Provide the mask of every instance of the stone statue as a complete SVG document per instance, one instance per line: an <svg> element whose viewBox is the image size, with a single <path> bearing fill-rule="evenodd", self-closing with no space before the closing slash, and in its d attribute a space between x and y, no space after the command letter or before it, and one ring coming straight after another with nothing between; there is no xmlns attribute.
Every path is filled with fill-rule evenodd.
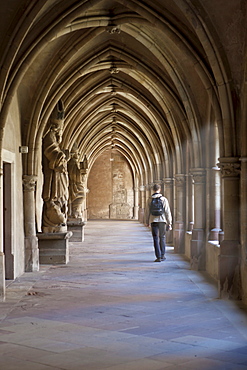
<svg viewBox="0 0 247 370"><path fill-rule="evenodd" d="M68 163L69 187L69 219L83 219L83 203L85 198L86 190L84 186L85 180L85 176L87 169L87 162L86 157L83 162L79 163L78 158L79 158L77 145L75 143L71 152L71 157Z"/></svg>
<svg viewBox="0 0 247 370"><path fill-rule="evenodd" d="M44 203L43 207L42 224L42 232L62 232L66 231L67 211L68 195L69 197L68 188L68 180L67 165L68 157L60 147L60 144L62 140L63 127L64 123L64 109L61 101L59 101L52 113L47 126L48 129L43 138L43 145L42 160L44 179L43 191L42 195Z"/></svg>

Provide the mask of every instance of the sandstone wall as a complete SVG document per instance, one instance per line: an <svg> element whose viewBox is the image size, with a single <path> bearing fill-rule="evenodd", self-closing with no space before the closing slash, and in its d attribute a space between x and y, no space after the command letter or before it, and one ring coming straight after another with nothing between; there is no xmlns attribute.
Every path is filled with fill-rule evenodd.
<svg viewBox="0 0 247 370"><path fill-rule="evenodd" d="M89 189L87 206L89 219L128 219L133 218L134 197L133 192L133 180L130 167L124 157L120 153L114 152L106 151L96 160L89 174L88 181L88 189Z"/></svg>

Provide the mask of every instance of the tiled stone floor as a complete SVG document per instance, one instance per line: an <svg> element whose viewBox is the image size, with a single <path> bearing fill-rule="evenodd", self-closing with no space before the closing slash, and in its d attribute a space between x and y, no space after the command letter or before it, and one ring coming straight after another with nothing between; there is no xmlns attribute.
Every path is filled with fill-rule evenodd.
<svg viewBox="0 0 247 370"><path fill-rule="evenodd" d="M225 369L240 370L247 369L247 310L241 304L217 299L217 290L214 284L203 274L190 270L188 262L181 256L174 254L171 247L167 252L167 260L161 263L154 263L154 256L150 231L137 221L89 221L85 229L85 241L81 243L70 243L71 258L68 265L52 266L42 266L40 272L26 273L8 286L6 300L0 303L0 370L50 370L54 369L77 370L170 370L181 369L212 370Z"/></svg>

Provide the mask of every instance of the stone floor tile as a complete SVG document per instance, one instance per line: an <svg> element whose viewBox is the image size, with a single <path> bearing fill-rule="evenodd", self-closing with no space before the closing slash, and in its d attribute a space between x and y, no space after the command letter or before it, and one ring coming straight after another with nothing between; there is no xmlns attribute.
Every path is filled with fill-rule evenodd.
<svg viewBox="0 0 247 370"><path fill-rule="evenodd" d="M0 369L7 370L56 370L60 370L58 369L60 368L55 366L51 368L51 367L46 365L28 361L22 360L15 358L7 356L1 356L0 359Z"/></svg>
<svg viewBox="0 0 247 370"><path fill-rule="evenodd" d="M23 360L32 361L33 361L53 353L46 350L41 350L39 349L26 346L6 343L4 346L0 346L0 356L5 355L9 357Z"/></svg>
<svg viewBox="0 0 247 370"><path fill-rule="evenodd" d="M21 343L23 346L40 349L41 350L46 350L51 352L60 353L71 350L76 348L80 348L83 347L79 344L66 342L52 340L47 338L40 337L36 337L34 338L30 338L27 340L23 340Z"/></svg>
<svg viewBox="0 0 247 370"><path fill-rule="evenodd" d="M197 369L204 370L216 370L214 369L221 370L245 370L245 367L241 365L233 364L222 361L213 360L205 358L201 358L199 359L195 359L192 361L187 362L183 364L177 365L176 365L178 369L191 370L199 370ZM170 367L166 368L169 369L169 368Z"/></svg>
<svg viewBox="0 0 247 370"><path fill-rule="evenodd" d="M231 363L240 365L247 364L247 352L244 353L246 354L242 354L238 352L234 351L225 351L223 352L219 352L214 354L210 354L206 357L210 358Z"/></svg>
<svg viewBox="0 0 247 370"><path fill-rule="evenodd" d="M167 368L171 364L163 362L162 363L158 361L149 359L139 359L141 360L131 361L127 363L121 364L105 368L105 370L151 370L149 369L156 370L163 370Z"/></svg>
<svg viewBox="0 0 247 370"><path fill-rule="evenodd" d="M19 360L18 370L41 370L45 369L74 370L116 370L129 369L177 370L202 369L213 370L224 369L241 370L246 367L247 341L247 309L239 303L217 299L217 288L214 282L203 273L190 270L190 265L182 256L174 254L172 248L167 249L167 261L158 265L153 263L154 255L150 231L137 221L89 221L85 229L85 241L81 243L70 243L70 262L66 265L41 265L41 272L26 273L7 287L7 299L0 303L0 357L5 370L15 370Z"/></svg>
<svg viewBox="0 0 247 370"><path fill-rule="evenodd" d="M176 342L189 344L203 347L208 348L217 348L224 351L229 351L235 349L237 349L243 347L245 348L245 343L242 344L224 340L220 340L208 338L203 337L201 333L201 336L186 336L174 339L172 341Z"/></svg>

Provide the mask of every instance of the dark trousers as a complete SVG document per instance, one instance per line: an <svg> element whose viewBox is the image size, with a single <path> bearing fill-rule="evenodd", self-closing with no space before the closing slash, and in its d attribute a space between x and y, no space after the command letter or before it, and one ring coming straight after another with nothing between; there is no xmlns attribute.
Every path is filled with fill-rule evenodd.
<svg viewBox="0 0 247 370"><path fill-rule="evenodd" d="M154 247L156 258L160 258L164 256L165 254L165 241L166 227L166 223L164 222L152 222L151 225L152 236L153 236Z"/></svg>

